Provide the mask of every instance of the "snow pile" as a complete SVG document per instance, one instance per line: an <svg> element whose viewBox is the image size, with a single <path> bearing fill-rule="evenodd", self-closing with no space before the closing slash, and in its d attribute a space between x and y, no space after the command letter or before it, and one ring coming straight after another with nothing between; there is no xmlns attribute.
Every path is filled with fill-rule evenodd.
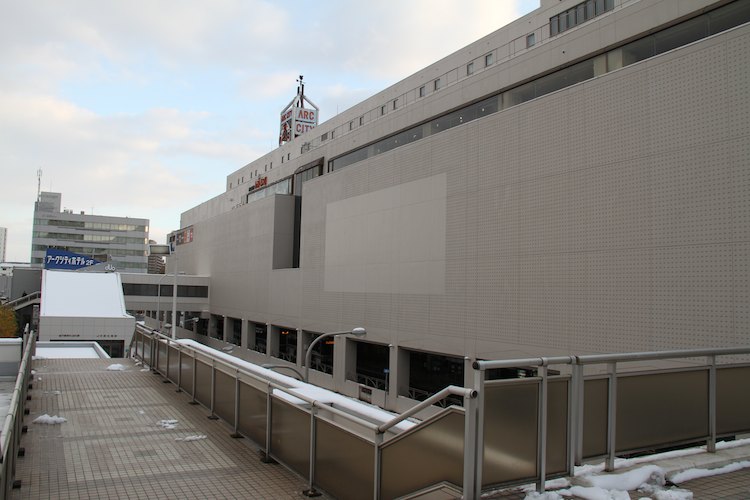
<svg viewBox="0 0 750 500"><path fill-rule="evenodd" d="M56 416L52 416L45 414L38 417L32 421L32 423L41 424L54 425L63 423L67 422L67 419L62 417Z"/></svg>
<svg viewBox="0 0 750 500"><path fill-rule="evenodd" d="M123 371L128 370L126 369L128 368L121 364L112 364L107 367L108 372L109 371Z"/></svg>
<svg viewBox="0 0 750 500"><path fill-rule="evenodd" d="M195 441L205 439L208 437L205 435L191 435L193 436L188 436L180 438L176 438L175 441L186 442Z"/></svg>
<svg viewBox="0 0 750 500"><path fill-rule="evenodd" d="M61 391L57 390L52 390L54 391L43 391L44 394L61 395Z"/></svg>
<svg viewBox="0 0 750 500"><path fill-rule="evenodd" d="M144 368L139 371L143 372L147 372L151 370L148 368Z"/></svg>
<svg viewBox="0 0 750 500"><path fill-rule="evenodd" d="M650 484L665 485L665 474L663 469L655 465L650 465L618 474L610 474L598 476L582 476L579 481L585 485L611 490L634 490L644 484Z"/></svg>
<svg viewBox="0 0 750 500"><path fill-rule="evenodd" d="M178 421L177 420L169 419L164 419L157 422L156 425L161 427L165 429L175 429L178 423Z"/></svg>
<svg viewBox="0 0 750 500"><path fill-rule="evenodd" d="M750 461L741 461L725 465L725 466L713 469L689 469L675 474L670 477L671 481L678 484L694 479L706 477L728 473L750 467Z"/></svg>
<svg viewBox="0 0 750 500"><path fill-rule="evenodd" d="M587 500L631 500L628 491L637 491L657 500L691 500L693 496L692 492L676 488L665 489L665 474L663 469L655 465L649 465L618 474L597 475L590 473L576 478L577 485L554 491L547 491L543 493L531 492L525 498L529 500L560 500L571 497ZM589 469L599 469L595 465ZM550 487L549 481L545 486Z"/></svg>

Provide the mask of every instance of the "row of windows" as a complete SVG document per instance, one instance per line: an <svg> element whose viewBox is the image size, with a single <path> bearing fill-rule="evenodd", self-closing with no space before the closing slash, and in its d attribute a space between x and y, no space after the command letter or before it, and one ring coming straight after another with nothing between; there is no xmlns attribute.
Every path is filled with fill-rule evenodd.
<svg viewBox="0 0 750 500"><path fill-rule="evenodd" d="M627 44L623 46L539 78L458 110L439 117L403 132L395 134L370 145L352 151L328 162L328 172L333 171L358 162L447 129L590 79L597 76L654 56L750 21L750 2L738 0L715 10Z"/></svg>
<svg viewBox="0 0 750 500"><path fill-rule="evenodd" d="M123 294L130 296L171 297L173 293L173 285L166 285L131 283L123 283ZM208 286L181 285L177 285L177 297L208 298Z"/></svg>
<svg viewBox="0 0 750 500"><path fill-rule="evenodd" d="M85 234L57 233L52 232L34 231L32 236L35 238L47 238L61 240L88 242L103 242L115 244L146 244L148 239L121 236L107 235Z"/></svg>
<svg viewBox="0 0 750 500"><path fill-rule="evenodd" d="M245 202L248 203L261 199L273 194L291 194L291 178L289 177L280 181L261 189L256 190L246 196Z"/></svg>
<svg viewBox="0 0 750 500"><path fill-rule="evenodd" d="M550 18L549 24L551 37L581 24L614 8L614 0L587 0L561 13Z"/></svg>
<svg viewBox="0 0 750 500"><path fill-rule="evenodd" d="M132 250L113 248L91 247L79 247L63 245L42 245L36 244L32 246L32 251L45 251L49 248L59 249L76 253L83 255L90 256L99 260L106 260L107 256L119 257L134 256L142 257L146 256L146 250Z"/></svg>
<svg viewBox="0 0 750 500"><path fill-rule="evenodd" d="M96 230L109 231L116 231L131 232L135 231L142 232L148 232L148 226L128 224L104 223L84 221L78 221L51 219L46 219L36 218L34 221L34 225L45 225L61 227L67 227Z"/></svg>

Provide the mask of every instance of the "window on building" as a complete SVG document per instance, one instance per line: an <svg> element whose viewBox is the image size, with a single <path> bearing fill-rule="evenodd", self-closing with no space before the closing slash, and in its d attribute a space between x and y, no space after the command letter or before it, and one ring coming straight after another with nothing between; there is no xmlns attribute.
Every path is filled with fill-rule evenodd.
<svg viewBox="0 0 750 500"><path fill-rule="evenodd" d="M362 126L364 122L364 116L360 116L359 119L359 125Z"/></svg>
<svg viewBox="0 0 750 500"><path fill-rule="evenodd" d="M466 75L469 76L473 74L474 72L474 64L475 63L471 62L467 64L466 69Z"/></svg>
<svg viewBox="0 0 750 500"><path fill-rule="evenodd" d="M492 65L494 62L494 55L493 53L489 53L485 55L485 65L486 67Z"/></svg>
<svg viewBox="0 0 750 500"><path fill-rule="evenodd" d="M354 125L354 121L350 121L349 124L349 129L350 131L353 130Z"/></svg>
<svg viewBox="0 0 750 500"><path fill-rule="evenodd" d="M426 94L426 88L424 85L419 88L418 94L420 98L425 96Z"/></svg>
<svg viewBox="0 0 750 500"><path fill-rule="evenodd" d="M385 115L386 111L386 106L384 105L382 106L381 107L381 116L384 115Z"/></svg>
<svg viewBox="0 0 750 500"><path fill-rule="evenodd" d="M397 109L398 101L398 99L394 99L392 103L392 109L395 110Z"/></svg>
<svg viewBox="0 0 750 500"><path fill-rule="evenodd" d="M442 79L438 78L434 80L433 85L435 91L439 90L441 87L441 80Z"/></svg>
<svg viewBox="0 0 750 500"><path fill-rule="evenodd" d="M550 18L549 24L550 36L554 36L569 29L581 24L614 8L614 0L587 0Z"/></svg>
<svg viewBox="0 0 750 500"><path fill-rule="evenodd" d="M528 34L526 38L526 47L529 48L535 45L535 34L533 33L529 34Z"/></svg>

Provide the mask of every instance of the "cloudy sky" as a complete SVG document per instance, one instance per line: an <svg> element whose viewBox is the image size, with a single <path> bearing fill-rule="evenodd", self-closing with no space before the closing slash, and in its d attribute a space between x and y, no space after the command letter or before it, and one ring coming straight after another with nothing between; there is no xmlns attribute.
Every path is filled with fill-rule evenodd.
<svg viewBox="0 0 750 500"><path fill-rule="evenodd" d="M222 192L226 175L277 146L279 112L295 94L297 74L304 74L307 94L321 107L321 122L431 63L537 7L539 0L334 0L273 2L258 0L54 0L10 1L2 2L0 21L0 227L8 228L7 261L28 261L38 169L42 169L41 190L61 192L63 207L94 214L150 218L151 238L164 243L165 233L178 228L180 213Z"/></svg>

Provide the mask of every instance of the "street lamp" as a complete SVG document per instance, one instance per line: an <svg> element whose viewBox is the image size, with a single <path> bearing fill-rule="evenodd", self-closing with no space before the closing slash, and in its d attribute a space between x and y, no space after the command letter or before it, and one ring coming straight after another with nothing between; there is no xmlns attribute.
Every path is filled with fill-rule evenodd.
<svg viewBox="0 0 750 500"><path fill-rule="evenodd" d="M272 370L286 369L291 371L300 379L298 380L303 380L303 375L295 368L291 366L284 365L272 364L266 363L268 364L262 364L261 367Z"/></svg>
<svg viewBox="0 0 750 500"><path fill-rule="evenodd" d="M174 282L173 286L172 315L172 325L176 325L176 313L177 291L177 263L176 256L174 252L174 247L173 243L163 245L161 244L149 244L149 255L175 256L175 262L173 272L173 276ZM172 339L176 339L176 330L173 326L172 331ZM158 306L160 301L160 289L159 287L158 300Z"/></svg>
<svg viewBox="0 0 750 500"><path fill-rule="evenodd" d="M306 352L305 359L304 381L309 382L309 367L311 360L312 352L315 345L326 338L342 335L346 335L350 334L359 337L366 336L366 328L358 327L348 331L334 332L321 334L310 343Z"/></svg>

